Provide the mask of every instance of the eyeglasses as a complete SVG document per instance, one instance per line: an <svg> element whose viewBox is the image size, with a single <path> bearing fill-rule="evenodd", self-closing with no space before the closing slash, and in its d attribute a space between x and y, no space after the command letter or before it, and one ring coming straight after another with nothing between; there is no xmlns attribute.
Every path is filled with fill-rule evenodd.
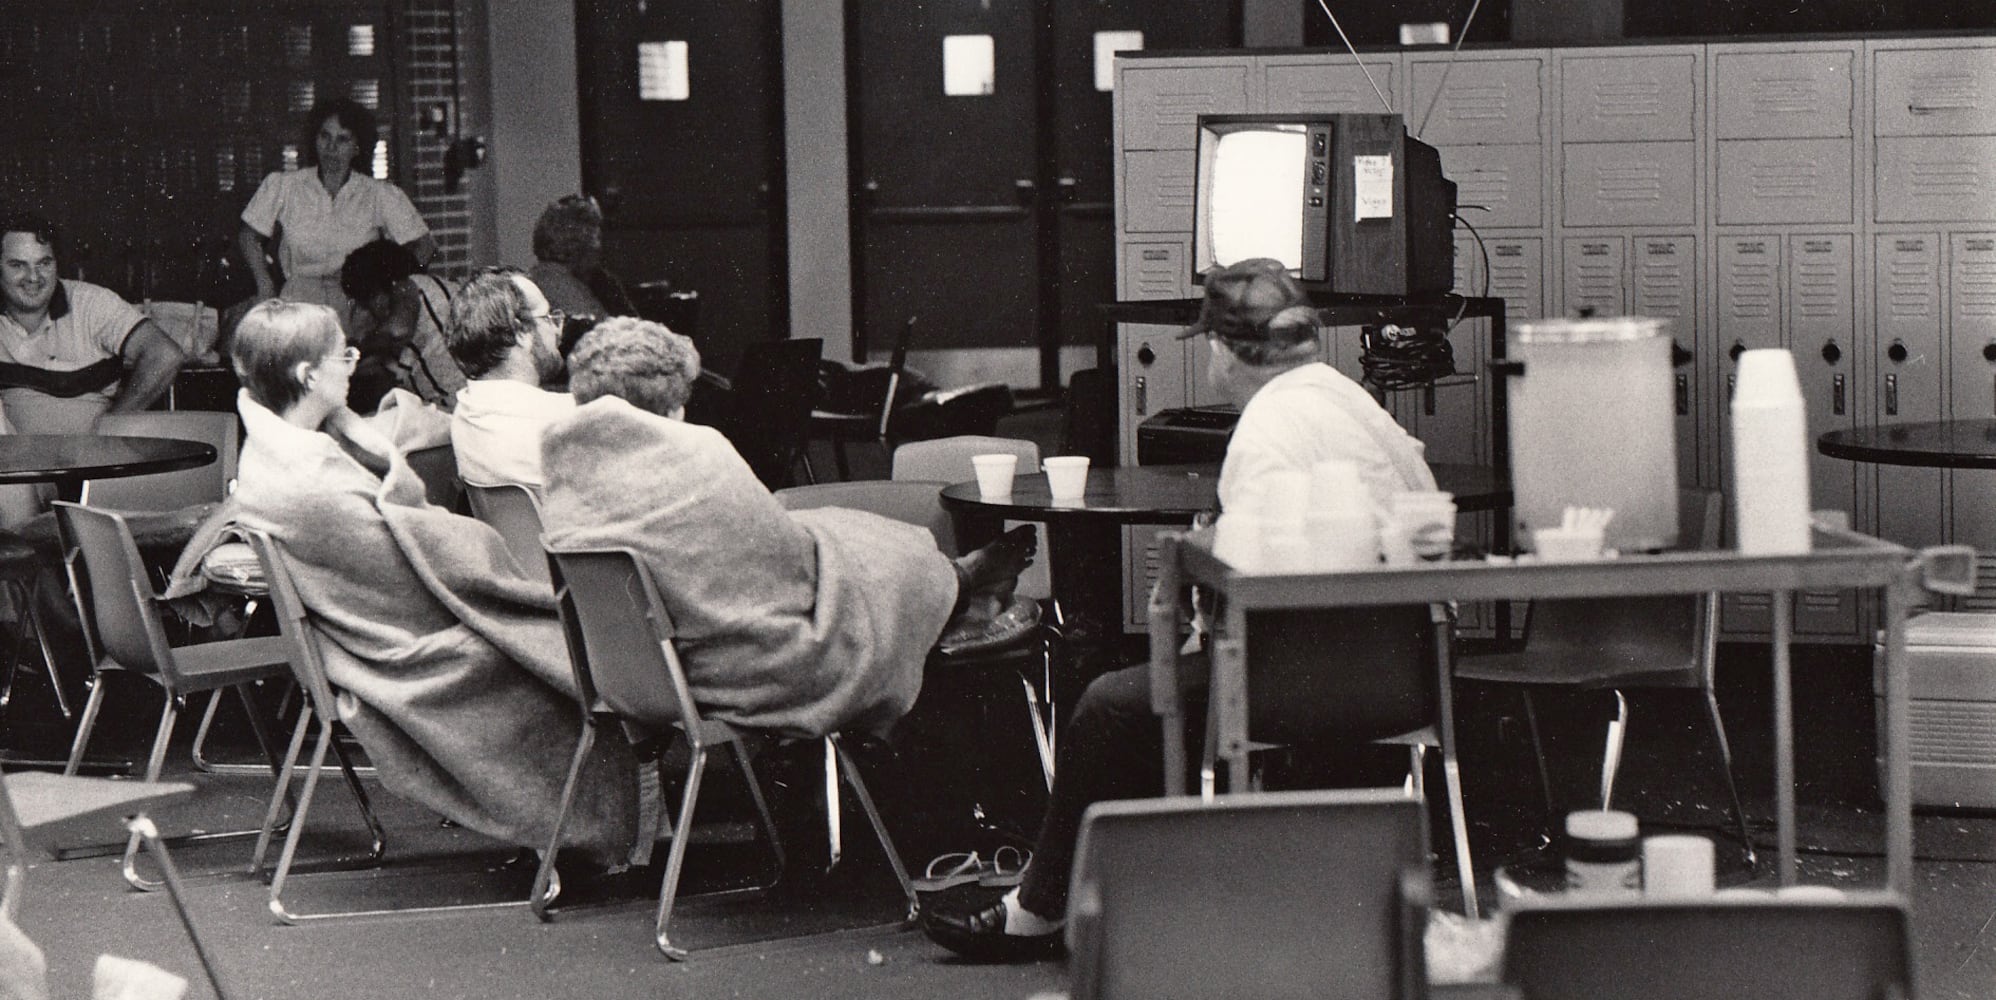
<svg viewBox="0 0 1996 1000"><path fill-rule="evenodd" d="M351 367L356 365L361 356L361 350L355 346L347 346L334 358L325 359L328 361L339 360Z"/></svg>
<svg viewBox="0 0 1996 1000"><path fill-rule="evenodd" d="M539 316L531 317L537 321L548 321L559 327L564 326L567 318L565 311L557 309L552 309L547 313Z"/></svg>

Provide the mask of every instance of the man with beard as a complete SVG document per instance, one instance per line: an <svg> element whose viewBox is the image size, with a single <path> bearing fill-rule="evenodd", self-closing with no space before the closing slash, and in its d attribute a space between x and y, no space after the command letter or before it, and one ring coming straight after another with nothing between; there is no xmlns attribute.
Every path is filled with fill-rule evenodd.
<svg viewBox="0 0 1996 1000"><path fill-rule="evenodd" d="M563 361L557 349L563 321L533 281L515 267L484 268L468 279L451 302L448 338L449 352L470 380L458 393L450 431L460 477L467 483L481 486L517 484L539 494L543 483L540 445L543 428L575 410L575 399L567 392L551 392L542 387L563 375Z"/></svg>

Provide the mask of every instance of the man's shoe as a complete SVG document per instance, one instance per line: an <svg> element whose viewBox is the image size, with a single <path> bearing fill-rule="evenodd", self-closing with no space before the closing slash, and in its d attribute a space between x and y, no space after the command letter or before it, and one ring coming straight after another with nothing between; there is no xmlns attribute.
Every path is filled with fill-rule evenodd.
<svg viewBox="0 0 1996 1000"><path fill-rule="evenodd" d="M1062 934L1059 930L1039 935L1010 935L1005 933L1006 907L1001 899L982 908L962 913L923 911L922 928L929 938L963 957L979 962L1011 962L1046 959L1056 956L1062 947Z"/></svg>

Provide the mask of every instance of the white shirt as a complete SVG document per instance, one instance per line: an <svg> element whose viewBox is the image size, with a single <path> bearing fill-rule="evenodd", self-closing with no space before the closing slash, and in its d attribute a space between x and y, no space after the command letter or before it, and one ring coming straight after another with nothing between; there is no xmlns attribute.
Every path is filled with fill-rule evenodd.
<svg viewBox="0 0 1996 1000"><path fill-rule="evenodd" d="M277 256L288 283L300 279L330 280L334 287L349 252L379 237L404 245L429 233L428 227L405 193L393 184L354 172L335 196L328 194L314 167L266 175L240 217L245 224L266 238L278 236Z"/></svg>
<svg viewBox="0 0 1996 1000"><path fill-rule="evenodd" d="M517 484L538 492L543 484L541 464L541 435L546 426L576 410L572 394L551 392L513 379L479 379L468 382L457 394L457 404L451 419L451 439L461 479L475 485Z"/></svg>
<svg viewBox="0 0 1996 1000"><path fill-rule="evenodd" d="M1258 390L1243 409L1222 464L1218 493L1222 510L1257 510L1272 471L1310 472L1319 461L1341 460L1354 463L1375 504L1383 507L1390 495L1407 490L1432 490L1437 487L1424 459L1424 444L1401 428L1361 385L1324 363L1310 363L1280 374Z"/></svg>

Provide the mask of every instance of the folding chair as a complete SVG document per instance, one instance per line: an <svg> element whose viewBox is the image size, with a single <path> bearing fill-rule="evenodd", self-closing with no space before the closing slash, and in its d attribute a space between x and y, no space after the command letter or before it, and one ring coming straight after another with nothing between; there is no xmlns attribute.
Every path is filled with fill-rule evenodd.
<svg viewBox="0 0 1996 1000"><path fill-rule="evenodd" d="M491 526L499 533L507 548L526 573L533 577L547 580L547 563L539 541L542 530L541 517L537 499L531 491L517 484L480 485L465 482L465 495L473 517Z"/></svg>
<svg viewBox="0 0 1996 1000"><path fill-rule="evenodd" d="M1502 978L1526 1000L1735 1000L1888 1000L1915 996L1908 915L1903 901L1890 895L1862 894L1839 900L1734 897L1681 901L1548 900L1514 912L1509 916Z"/></svg>
<svg viewBox="0 0 1996 1000"><path fill-rule="evenodd" d="M270 882L268 909L280 923L293 924L320 920L519 907L526 900L515 900L307 913L294 909L283 897L329 749L335 754L346 782L358 804L371 837L371 850L359 863L372 866L385 856L386 836L369 803L367 795L334 732L337 713L335 694L326 674L318 642L284 555L266 532L249 531L249 542L263 565L269 588L269 596L296 678L306 693L283 763L281 786L287 789L295 772L306 736L316 718L318 732L294 814ZM251 873L260 873L276 830L280 803L273 795L252 859Z"/></svg>
<svg viewBox="0 0 1996 1000"><path fill-rule="evenodd" d="M1090 806L1079 835L1066 923L1073 1000L1133 1000L1139 998L1298 1000L1411 1000L1425 995L1424 939L1427 908L1427 832L1423 804L1392 792L1338 790L1221 796L1208 802L1183 798L1109 801Z"/></svg>
<svg viewBox="0 0 1996 1000"><path fill-rule="evenodd" d="M690 756L655 917L654 937L657 948L670 959L686 960L687 951L670 943L669 926L708 754L726 746L738 762L770 848L773 867L770 880L742 891L767 890L780 876L785 862L781 840L739 731L725 722L704 717L684 674L675 645L675 630L651 575L635 552L627 549L548 548L547 556L578 686L585 706L585 723L554 827L536 879L535 900L552 884L562 829L582 767L600 727L616 722L650 736L677 733L686 740ZM908 904L911 920L917 903L910 880L861 776L835 733L824 742L874 828ZM544 903L536 902L534 910L543 920L552 918Z"/></svg>
<svg viewBox="0 0 1996 1000"><path fill-rule="evenodd" d="M161 866L164 882L217 1000L229 998L211 952L202 938L186 904L183 882L157 829L144 814L147 809L191 798L195 788L187 783L133 782L29 772L5 775L0 782L0 837L8 856L0 915L18 923L30 838L36 831L107 815L123 815L130 834L142 838Z"/></svg>
<svg viewBox="0 0 1996 1000"><path fill-rule="evenodd" d="M60 501L54 504L64 552L64 563L84 628L86 647L94 666L91 690L65 767L64 776L74 776L86 750L110 675L123 672L145 677L163 688L167 696L149 756L144 780L157 781L176 720L189 695L235 687L274 776L282 767L253 692L256 681L289 677L291 670L284 642L275 638L234 639L175 648L168 645L138 549L121 514ZM135 832L125 846L123 868L126 880L137 889L154 890L162 883L141 878L135 866L142 839ZM190 841L246 836L251 830L196 834L179 840ZM85 852L71 851L59 856L84 856ZM280 780L278 795L287 790Z"/></svg>

